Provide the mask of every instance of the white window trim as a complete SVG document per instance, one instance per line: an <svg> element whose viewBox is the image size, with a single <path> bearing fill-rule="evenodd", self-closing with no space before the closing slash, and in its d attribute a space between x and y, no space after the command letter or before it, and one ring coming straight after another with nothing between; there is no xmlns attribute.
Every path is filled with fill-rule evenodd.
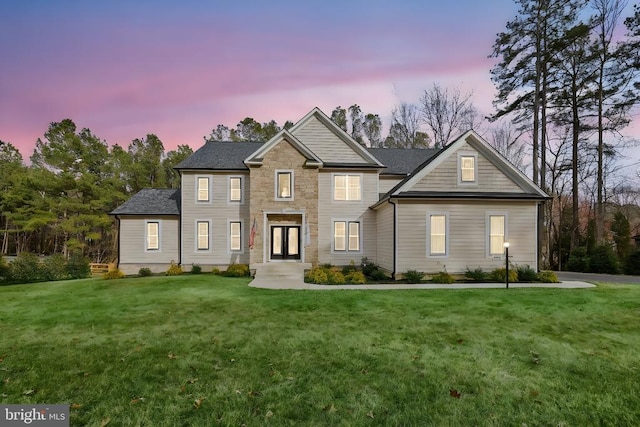
<svg viewBox="0 0 640 427"><path fill-rule="evenodd" d="M449 212L441 211L428 211L426 215L426 258L448 258L450 251L450 231L449 216ZM445 254L431 254L431 216L445 216Z"/></svg>
<svg viewBox="0 0 640 427"><path fill-rule="evenodd" d="M196 219L194 225L194 251L197 253L211 253L213 244L212 239L212 220L208 219ZM208 223L208 249L198 249L198 240L199 236L198 231L198 223L202 223L200 222L204 222Z"/></svg>
<svg viewBox="0 0 640 427"><path fill-rule="evenodd" d="M295 197L295 178L294 171L289 169L276 169L274 177L274 192L276 201L293 201ZM291 180L290 184L291 188L291 197L280 197L278 191L279 184L278 177L279 173L289 173Z"/></svg>
<svg viewBox="0 0 640 427"><path fill-rule="evenodd" d="M363 196L364 192L364 174L360 173L331 173L331 198L332 202L340 203L344 203L361 204L364 198ZM343 200L339 200L335 198L335 176L356 176L360 177L360 198L352 200L348 199ZM348 183L346 183L346 194L348 197Z"/></svg>
<svg viewBox="0 0 640 427"><path fill-rule="evenodd" d="M212 204L213 197L212 186L213 176L195 175L195 202L198 204ZM208 183L208 200L199 200L199 180L203 178L207 179Z"/></svg>
<svg viewBox="0 0 640 427"><path fill-rule="evenodd" d="M459 152L457 158L457 179L458 185L463 186L476 186L478 183L478 154L475 152ZM474 158L474 181L462 181L462 157L470 157Z"/></svg>
<svg viewBox="0 0 640 427"><path fill-rule="evenodd" d="M363 229L364 231L363 221L359 219L332 218L331 223L331 254L363 254ZM335 222L346 222L345 233L345 240L346 250L335 250ZM355 223L359 223L359 234L358 238L359 250L349 250L349 223Z"/></svg>
<svg viewBox="0 0 640 427"><path fill-rule="evenodd" d="M161 236L162 234L162 220L145 220L144 231L144 252L155 253L161 252L162 244ZM148 232L149 228L148 224L151 223L158 224L158 233L157 237L158 241L158 249L150 249L148 243Z"/></svg>
<svg viewBox="0 0 640 427"><path fill-rule="evenodd" d="M508 227L509 219L508 212L504 211L487 211L485 219L485 250L487 258L502 257L504 256L504 252L492 254L491 251L491 231L490 216L504 216L504 242L508 241Z"/></svg>
<svg viewBox="0 0 640 427"><path fill-rule="evenodd" d="M240 204L240 205L244 204L245 195L244 192L244 180L245 182L244 176L240 175L232 175L227 177L227 183L228 195L227 200L228 204ZM235 178L240 179L240 200L231 200L231 180Z"/></svg>
<svg viewBox="0 0 640 427"><path fill-rule="evenodd" d="M235 219L227 219L227 252L235 254L244 253L245 246L244 241L245 228L243 220ZM235 250L231 249L231 223L240 223L240 250Z"/></svg>

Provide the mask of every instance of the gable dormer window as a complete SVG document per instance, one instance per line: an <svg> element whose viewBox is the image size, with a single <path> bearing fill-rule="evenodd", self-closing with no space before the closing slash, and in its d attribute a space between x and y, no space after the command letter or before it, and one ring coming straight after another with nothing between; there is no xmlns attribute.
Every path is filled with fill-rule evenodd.
<svg viewBox="0 0 640 427"><path fill-rule="evenodd" d="M477 156L474 154L461 154L458 159L459 171L459 182L463 184L473 184L477 182Z"/></svg>
<svg viewBox="0 0 640 427"><path fill-rule="evenodd" d="M282 200L284 201L293 200L293 171L287 170L289 171L276 171L276 196L276 200Z"/></svg>

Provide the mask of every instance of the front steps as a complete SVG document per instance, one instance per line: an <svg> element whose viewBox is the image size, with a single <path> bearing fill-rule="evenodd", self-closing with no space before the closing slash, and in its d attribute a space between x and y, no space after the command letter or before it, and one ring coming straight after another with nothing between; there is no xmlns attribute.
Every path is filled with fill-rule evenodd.
<svg viewBox="0 0 640 427"><path fill-rule="evenodd" d="M287 262L269 262L271 263L254 264L249 267L255 271L255 275L254 280L248 285L254 287L258 287L296 289L308 289L309 285L304 283L304 271L311 268L311 263Z"/></svg>

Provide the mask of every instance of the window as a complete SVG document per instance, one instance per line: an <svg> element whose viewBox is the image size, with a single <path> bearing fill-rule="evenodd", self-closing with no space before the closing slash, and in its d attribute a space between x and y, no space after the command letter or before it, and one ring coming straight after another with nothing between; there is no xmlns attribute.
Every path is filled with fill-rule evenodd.
<svg viewBox="0 0 640 427"><path fill-rule="evenodd" d="M197 243L196 248L200 251L205 250L209 250L209 221L198 221L196 226L197 230Z"/></svg>
<svg viewBox="0 0 640 427"><path fill-rule="evenodd" d="M447 256L447 218L446 214L428 214L428 227L429 233L428 242L429 244L427 252L429 256Z"/></svg>
<svg viewBox="0 0 640 427"><path fill-rule="evenodd" d="M476 183L476 155L461 155L459 159L460 175L460 182L465 183Z"/></svg>
<svg viewBox="0 0 640 427"><path fill-rule="evenodd" d="M146 250L159 250L160 246L159 245L159 222L147 222L146 225Z"/></svg>
<svg viewBox="0 0 640 427"><path fill-rule="evenodd" d="M197 202L209 202L210 198L209 197L209 177L197 177Z"/></svg>
<svg viewBox="0 0 640 427"><path fill-rule="evenodd" d="M334 221L334 251L352 251L356 252L360 251L360 223L353 221Z"/></svg>
<svg viewBox="0 0 640 427"><path fill-rule="evenodd" d="M361 200L361 175L346 175L336 174L334 177L334 200L343 201L354 201Z"/></svg>
<svg viewBox="0 0 640 427"><path fill-rule="evenodd" d="M504 252L504 248L506 225L506 215L496 215L490 214L488 218L489 226L489 255L502 255Z"/></svg>
<svg viewBox="0 0 640 427"><path fill-rule="evenodd" d="M231 221L229 228L230 232L229 241L229 249L232 251L242 251L242 239L241 228L242 230L241 222L237 221Z"/></svg>
<svg viewBox="0 0 640 427"><path fill-rule="evenodd" d="M293 171L276 171L276 200L293 200Z"/></svg>
<svg viewBox="0 0 640 427"><path fill-rule="evenodd" d="M229 177L229 201L234 202L242 202L242 177Z"/></svg>

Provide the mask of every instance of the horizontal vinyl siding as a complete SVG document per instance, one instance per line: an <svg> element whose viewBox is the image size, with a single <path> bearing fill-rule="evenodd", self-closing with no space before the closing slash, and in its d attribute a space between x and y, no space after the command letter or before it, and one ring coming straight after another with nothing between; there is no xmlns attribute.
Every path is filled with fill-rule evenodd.
<svg viewBox="0 0 640 427"><path fill-rule="evenodd" d="M504 192L523 192L523 190L504 174L495 166L474 149L466 144L452 154L419 182L415 184L411 190L416 191L453 191ZM458 153L471 154L477 154L477 183L473 184L458 184Z"/></svg>
<svg viewBox="0 0 640 427"><path fill-rule="evenodd" d="M379 193L384 194L391 190L394 187L400 182L401 182L403 178L397 177L390 178L382 176L380 176L379 183Z"/></svg>
<svg viewBox="0 0 640 427"><path fill-rule="evenodd" d="M507 238L510 243L510 256L512 263L522 265L527 264L537 269L536 252L536 204L531 202L511 203L428 203L399 203L398 212L398 272L402 273L410 269L414 269L426 272L437 272L446 269L450 273L464 272L468 267L472 269L478 267L488 270L504 266L504 260L487 257L486 252L486 218L487 212L505 212L507 216ZM441 258L426 258L426 218L427 212L449 213L449 241L448 256Z"/></svg>
<svg viewBox="0 0 640 427"><path fill-rule="evenodd" d="M393 211L394 209L392 204L386 203L376 210L377 232L377 257L375 261L379 266L389 271L393 271L393 224L394 220Z"/></svg>
<svg viewBox="0 0 640 427"><path fill-rule="evenodd" d="M341 139L317 119L314 116L304 127L296 130L294 135L306 146L324 162L333 163L363 163L364 161L362 157L354 151Z"/></svg>
<svg viewBox="0 0 640 427"><path fill-rule="evenodd" d="M319 262L337 265L347 265L352 260L358 265L362 257L367 257L371 259L376 259L377 239L377 226L375 212L368 207L378 201L378 175L376 171L368 172L351 172L362 176L362 201L334 201L332 190L332 172L328 171L319 172L318 205L318 242ZM357 220L361 222L361 251L357 253L332 253L333 227L333 220Z"/></svg>
<svg viewBox="0 0 640 427"><path fill-rule="evenodd" d="M179 256L178 250L179 246L178 240L179 236L179 218L176 216L162 216L160 217L122 217L120 220L120 249L119 260L121 264L127 264L134 263L145 264L179 262ZM146 251L146 223L156 221L160 223L159 232L159 242L160 246L159 250Z"/></svg>
<svg viewBox="0 0 640 427"><path fill-rule="evenodd" d="M196 264L201 265L226 265L234 263L249 264L248 238L250 225L249 216L249 200L250 194L249 175L240 173L183 173L182 180L182 265ZM242 221L242 253L229 253L228 248L229 240L228 231L228 221ZM196 251L196 221L210 221L210 251ZM196 177L208 176L212 180L211 191L211 203L196 203ZM243 203L229 202L229 176L243 176Z"/></svg>

